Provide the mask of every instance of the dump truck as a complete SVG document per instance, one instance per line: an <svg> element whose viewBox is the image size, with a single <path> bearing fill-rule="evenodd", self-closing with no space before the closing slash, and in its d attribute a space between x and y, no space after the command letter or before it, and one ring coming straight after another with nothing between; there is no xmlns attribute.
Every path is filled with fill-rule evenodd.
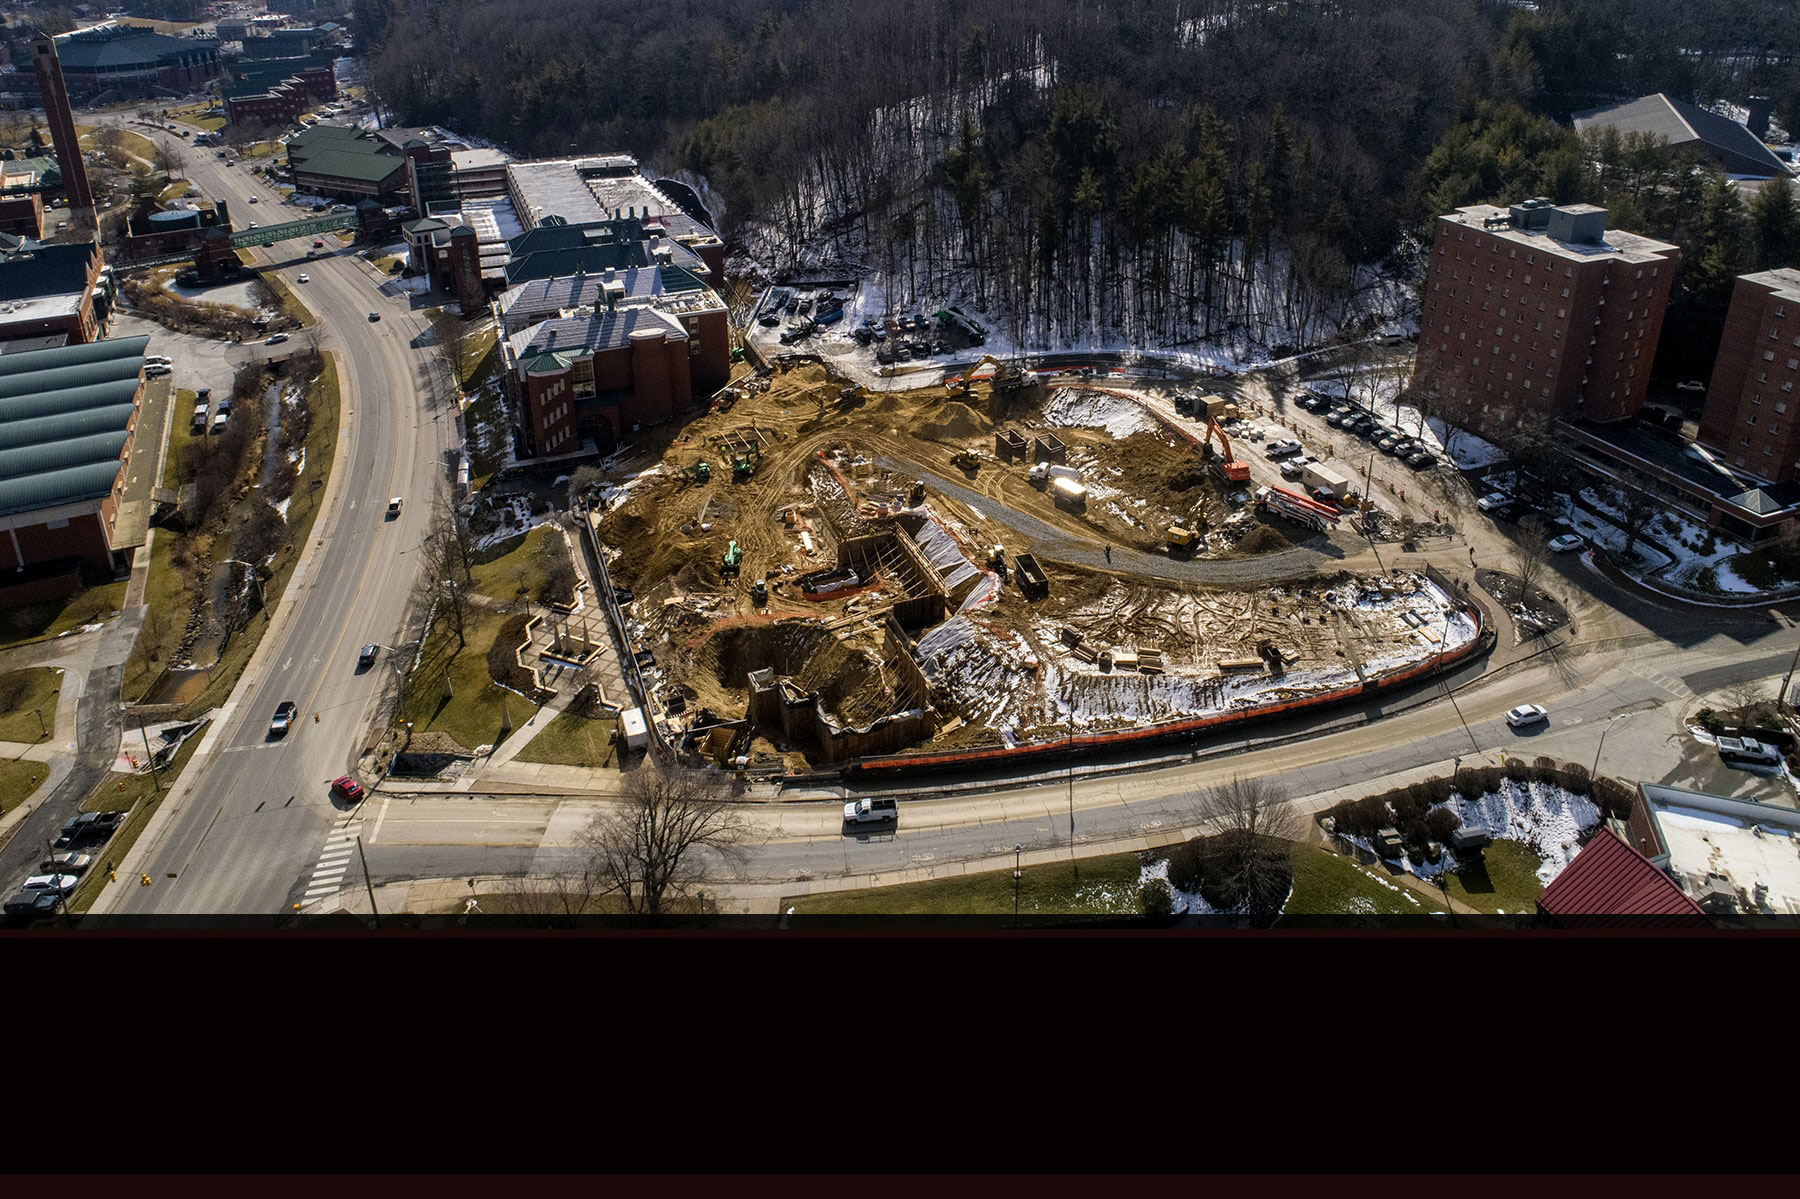
<svg viewBox="0 0 1800 1199"><path fill-rule="evenodd" d="M1338 509L1283 488L1265 487L1256 492L1257 507L1276 512L1295 522L1320 531L1325 531L1336 526L1342 517Z"/></svg>
<svg viewBox="0 0 1800 1199"><path fill-rule="evenodd" d="M1309 488L1324 492L1338 499L1344 499L1353 494L1351 481L1341 473L1327 466L1317 462L1306 465L1302 470L1301 481Z"/></svg>
<svg viewBox="0 0 1800 1199"><path fill-rule="evenodd" d="M1088 492L1085 485L1073 479L1058 476L1051 481L1049 489L1054 502L1059 506L1070 510L1079 511L1085 509Z"/></svg>
<svg viewBox="0 0 1800 1199"><path fill-rule="evenodd" d="M1028 481L1034 486L1045 487L1051 484L1054 480L1063 479L1079 482L1081 476L1076 468L1065 465L1038 462L1029 468L1027 474Z"/></svg>

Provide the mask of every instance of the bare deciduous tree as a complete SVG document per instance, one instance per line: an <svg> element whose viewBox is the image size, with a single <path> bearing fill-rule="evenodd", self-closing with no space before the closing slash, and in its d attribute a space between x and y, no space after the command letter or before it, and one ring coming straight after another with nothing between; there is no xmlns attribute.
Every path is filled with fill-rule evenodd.
<svg viewBox="0 0 1800 1199"><path fill-rule="evenodd" d="M473 359L476 343L474 327L460 316L443 308L436 309L430 319L434 344L442 360L451 373L453 387L460 392L466 378L475 365Z"/></svg>
<svg viewBox="0 0 1800 1199"><path fill-rule="evenodd" d="M1292 873L1290 843L1301 835L1302 820L1290 803L1285 789L1271 779L1235 777L1228 782L1205 789L1194 797L1194 817L1213 839L1205 868L1210 882L1251 912L1263 912L1280 906Z"/></svg>
<svg viewBox="0 0 1800 1199"><path fill-rule="evenodd" d="M581 836L581 844L591 855L606 892L617 896L630 914L654 916L664 913L672 901L691 895L709 875L709 859L738 860L745 831L736 807L729 802L723 780L706 773L682 768L661 769L648 760L626 777L624 796L618 806L596 815Z"/></svg>
<svg viewBox="0 0 1800 1199"><path fill-rule="evenodd" d="M1510 557L1514 573L1521 585L1520 603L1528 603L1531 593L1538 587L1550 557L1546 536L1541 521L1532 521L1522 525L1520 533L1514 542Z"/></svg>
<svg viewBox="0 0 1800 1199"><path fill-rule="evenodd" d="M1648 529L1651 523L1662 511L1662 506L1646 493L1638 490L1620 489L1620 523L1626 535L1624 557L1629 560L1635 556L1636 544Z"/></svg>
<svg viewBox="0 0 1800 1199"><path fill-rule="evenodd" d="M465 631L472 590L473 537L466 520L452 502L447 500L434 512L431 524L420 547L421 566L417 586L423 599L441 615L450 619L458 637L459 649L466 645Z"/></svg>

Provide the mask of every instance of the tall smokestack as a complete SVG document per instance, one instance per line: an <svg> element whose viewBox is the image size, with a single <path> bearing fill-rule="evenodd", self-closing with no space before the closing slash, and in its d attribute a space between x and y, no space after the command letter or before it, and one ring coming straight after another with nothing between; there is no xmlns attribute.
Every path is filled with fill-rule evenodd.
<svg viewBox="0 0 1800 1199"><path fill-rule="evenodd" d="M41 37L34 40L32 46L33 61L72 219L92 230L97 226L95 209L63 76L53 38Z"/></svg>

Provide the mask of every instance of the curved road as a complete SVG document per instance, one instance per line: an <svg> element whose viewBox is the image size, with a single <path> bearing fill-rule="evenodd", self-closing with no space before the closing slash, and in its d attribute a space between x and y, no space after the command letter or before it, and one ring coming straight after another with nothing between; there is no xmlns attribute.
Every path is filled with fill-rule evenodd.
<svg viewBox="0 0 1800 1199"><path fill-rule="evenodd" d="M337 359L342 407L336 461L311 538L258 652L176 787L92 909L95 915L279 914L290 910L329 832L346 818L328 795L328 781L352 768L388 674L386 662L358 675L355 656L363 643L395 643L412 589L414 556L445 481L445 451L457 444L455 407L434 400L432 357L411 344L425 325L404 301L382 297L374 273L347 251L305 262L308 241L292 241L255 252L293 288L317 318L320 346ZM189 176L205 194L230 200L234 211L290 220L299 216L247 173L161 131L136 130L182 146ZM267 739L268 720L278 703L292 699L301 709L295 729L282 740ZM387 498L408 498L399 520L384 520Z"/></svg>

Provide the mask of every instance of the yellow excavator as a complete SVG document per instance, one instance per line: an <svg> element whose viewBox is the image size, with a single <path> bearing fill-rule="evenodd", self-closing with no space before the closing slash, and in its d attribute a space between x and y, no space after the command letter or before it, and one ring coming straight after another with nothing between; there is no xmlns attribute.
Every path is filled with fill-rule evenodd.
<svg viewBox="0 0 1800 1199"><path fill-rule="evenodd" d="M998 394L1035 386L1040 380L1035 373L1022 368L1015 363L1001 361L991 355L984 355L963 374L957 388L964 394L970 392L975 374L990 367L994 370L991 379L993 390Z"/></svg>
<svg viewBox="0 0 1800 1199"><path fill-rule="evenodd" d="M1200 537L1199 531L1179 524L1168 526L1167 535L1167 546L1173 552L1192 552L1198 544Z"/></svg>

